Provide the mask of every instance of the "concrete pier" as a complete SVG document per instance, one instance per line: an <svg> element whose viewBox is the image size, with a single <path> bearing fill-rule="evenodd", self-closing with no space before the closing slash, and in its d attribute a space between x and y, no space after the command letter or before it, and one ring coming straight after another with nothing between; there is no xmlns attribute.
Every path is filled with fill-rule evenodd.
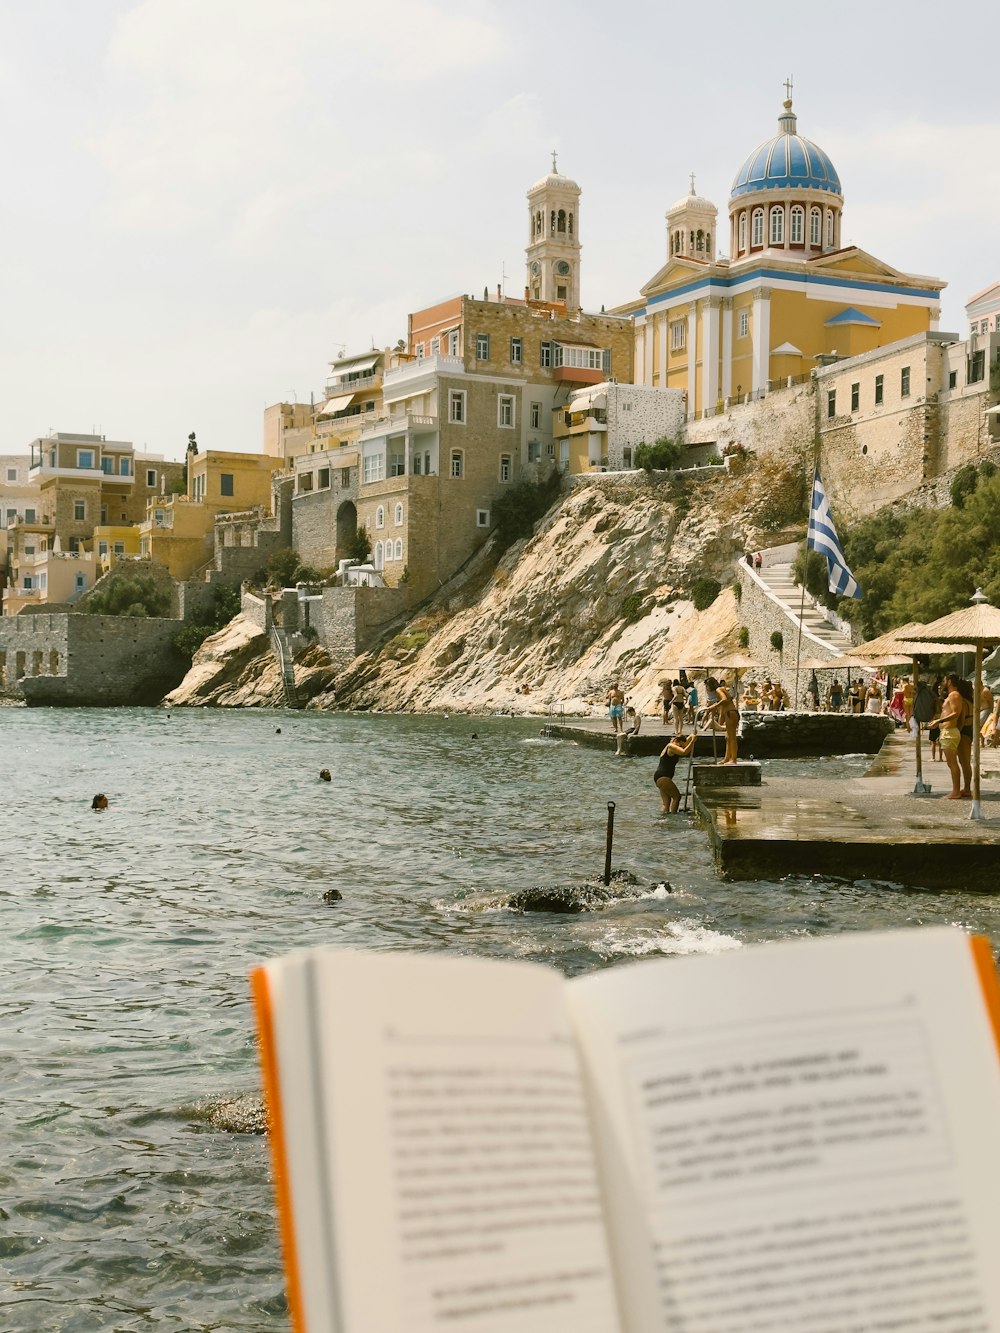
<svg viewBox="0 0 1000 1333"><path fill-rule="evenodd" d="M900 732L889 735L865 775L852 779L766 777L762 787L697 785L694 794L695 813L709 834L719 873L733 879L777 878L792 873L827 874L850 879L869 878L922 887L1000 892L1000 751L983 751L983 821L970 820L971 800L943 800L952 787L945 762L931 762L925 745L924 781L932 786L930 795L914 795L914 748L912 739Z"/></svg>

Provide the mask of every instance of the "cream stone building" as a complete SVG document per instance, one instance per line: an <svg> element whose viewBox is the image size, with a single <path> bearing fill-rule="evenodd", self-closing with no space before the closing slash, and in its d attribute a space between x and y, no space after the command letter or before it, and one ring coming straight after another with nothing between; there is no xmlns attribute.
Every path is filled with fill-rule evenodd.
<svg viewBox="0 0 1000 1333"><path fill-rule="evenodd" d="M716 206L692 190L667 211L667 261L645 285L638 300L619 309L634 317L636 382L681 390L686 394L689 419L712 415L733 402L762 397L776 387L802 380L827 357L857 355L937 327L943 280L905 273L855 245L842 245L842 220L845 198L837 172L825 151L799 134L789 94L778 118L777 133L751 152L736 172L728 203L728 257L718 255L719 226Z"/></svg>
<svg viewBox="0 0 1000 1333"><path fill-rule="evenodd" d="M970 337L983 336L992 333L1000 332L1000 282L994 282L971 297L965 306L965 310Z"/></svg>
<svg viewBox="0 0 1000 1333"><path fill-rule="evenodd" d="M607 381L573 391L565 405L554 409L552 431L557 462L563 470L573 474L596 470L627 470L635 467L634 454L636 446L643 443L654 444L661 439L679 440L683 438L686 415L686 400L682 391Z"/></svg>

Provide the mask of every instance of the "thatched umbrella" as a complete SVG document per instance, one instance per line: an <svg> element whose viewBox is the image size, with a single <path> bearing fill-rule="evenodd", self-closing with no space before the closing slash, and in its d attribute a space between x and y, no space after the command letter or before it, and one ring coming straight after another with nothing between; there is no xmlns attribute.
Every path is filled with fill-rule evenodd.
<svg viewBox="0 0 1000 1333"><path fill-rule="evenodd" d="M925 645L922 651L928 651L927 641L955 646L970 643L975 645L974 727L973 732L973 802L970 818L981 819L980 755L979 702L982 689L982 665L984 646L1000 644L1000 609L990 604L981 590L977 589L971 600L974 605L954 612L926 625L919 632L908 635L913 641Z"/></svg>

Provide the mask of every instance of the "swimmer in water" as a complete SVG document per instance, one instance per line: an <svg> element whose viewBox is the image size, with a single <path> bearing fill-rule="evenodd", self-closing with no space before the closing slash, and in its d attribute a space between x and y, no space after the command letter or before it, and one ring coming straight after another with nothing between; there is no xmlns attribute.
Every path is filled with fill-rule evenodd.
<svg viewBox="0 0 1000 1333"><path fill-rule="evenodd" d="M93 796L91 807L92 811L105 811L108 807L108 797L103 793L99 793Z"/></svg>
<svg viewBox="0 0 1000 1333"><path fill-rule="evenodd" d="M333 780L329 769L325 768L320 771L319 776L322 781L329 782Z"/></svg>

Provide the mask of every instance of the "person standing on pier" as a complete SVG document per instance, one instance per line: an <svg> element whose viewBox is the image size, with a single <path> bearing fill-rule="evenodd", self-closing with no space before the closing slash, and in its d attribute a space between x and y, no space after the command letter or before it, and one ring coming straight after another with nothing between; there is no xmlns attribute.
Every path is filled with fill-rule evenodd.
<svg viewBox="0 0 1000 1333"><path fill-rule="evenodd" d="M610 719L613 733L617 734L621 729L623 724L625 697L617 681L611 688L607 697Z"/></svg>
<svg viewBox="0 0 1000 1333"><path fill-rule="evenodd" d="M972 730L976 714L973 701L973 690L971 684L955 674L949 674L946 679L948 692L938 719L940 730L940 744L952 781L952 790L946 800L971 799L971 764Z"/></svg>
<svg viewBox="0 0 1000 1333"><path fill-rule="evenodd" d="M738 763L738 740L739 712L734 702L727 685L720 683L709 677L706 681L706 689L710 691L715 690L718 700L705 711L713 722L719 722L725 730L726 742L725 754L721 764L730 765Z"/></svg>

